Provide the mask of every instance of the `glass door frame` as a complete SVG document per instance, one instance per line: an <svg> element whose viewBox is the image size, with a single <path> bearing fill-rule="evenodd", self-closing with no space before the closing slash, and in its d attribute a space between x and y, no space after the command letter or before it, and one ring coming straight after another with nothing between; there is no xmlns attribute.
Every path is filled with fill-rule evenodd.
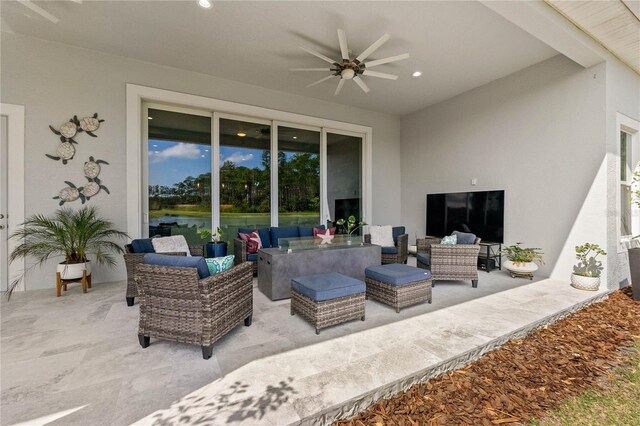
<svg viewBox="0 0 640 426"><path fill-rule="evenodd" d="M127 206L127 231L132 238L138 238L149 233L144 228L148 223L148 211L143 209L143 202L148 204L148 178L146 169L148 158L148 111L143 105L154 105L162 109L175 108L178 112L183 111L188 113L197 111L213 117L212 126L216 126L216 114L236 117L242 120L251 120L251 117L272 122L272 149L278 145L274 141L277 136L273 123L293 124L297 127L306 126L321 128L324 134L321 138L321 182L326 191L325 160L326 132L356 136L364 140L363 163L363 216L370 223L374 222L372 207L372 154L373 134L372 127L324 118L218 99L128 83L126 87L126 156L127 176L126 180L127 190L126 196ZM219 204L215 204L212 211L213 217L212 225L219 220ZM272 213L272 224L277 225L277 208ZM219 192L217 200L212 191L212 204L219 201ZM212 139L217 138L216 127L212 131ZM325 217L326 212L321 208L321 214ZM272 173L276 172L272 166Z"/></svg>

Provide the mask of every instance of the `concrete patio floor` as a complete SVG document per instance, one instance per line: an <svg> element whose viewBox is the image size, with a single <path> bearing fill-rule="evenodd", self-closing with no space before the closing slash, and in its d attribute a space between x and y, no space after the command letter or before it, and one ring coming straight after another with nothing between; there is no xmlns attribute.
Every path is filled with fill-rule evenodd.
<svg viewBox="0 0 640 426"><path fill-rule="evenodd" d="M125 283L98 284L85 296L77 286L55 299L53 290L39 290L15 295L10 302L2 301L1 379L2 401L1 423L58 424L167 424L203 422L207 424L270 424L325 423L338 415L347 415L365 407L368 402L400 390L410 384L468 360L540 322L604 295L578 291L563 282L512 279L503 270L489 273L481 272L477 290L462 282L441 282L434 289L434 303L407 308L400 313L373 301L367 301L367 321L356 321L326 329L317 337L312 327L298 316L290 317L288 301L271 302L254 287L254 319L252 327L238 326L214 345L214 357L203 361L199 347L155 340L144 351L137 343L138 306L128 308L124 301Z"/></svg>

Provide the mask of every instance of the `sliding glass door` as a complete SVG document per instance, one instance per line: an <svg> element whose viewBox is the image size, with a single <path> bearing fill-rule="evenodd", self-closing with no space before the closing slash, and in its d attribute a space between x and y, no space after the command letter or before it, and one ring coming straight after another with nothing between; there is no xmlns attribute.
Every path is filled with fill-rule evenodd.
<svg viewBox="0 0 640 426"><path fill-rule="evenodd" d="M326 131L326 166L327 208L333 222L342 219L346 219L351 215L355 216L357 220L363 219L363 182L362 178L363 156L363 139L360 135Z"/></svg>
<svg viewBox="0 0 640 426"><path fill-rule="evenodd" d="M183 235L191 245L201 242L197 229L204 228L211 229L212 218L211 199L211 115L203 115L152 108L148 108L148 136L147 141L148 197L147 201L148 213L147 231L149 237L160 236Z"/></svg>
<svg viewBox="0 0 640 426"><path fill-rule="evenodd" d="M223 229L223 240L230 241L236 237L239 229L253 229L274 226L316 226L320 224L332 225L336 220L353 215L362 220L365 208L363 201L363 170L364 138L362 134L330 130L294 123L265 120L157 104L144 104L145 118L143 160L142 234L149 237L183 235L191 245L203 243L198 232L203 229L213 230L217 225Z"/></svg>
<svg viewBox="0 0 640 426"><path fill-rule="evenodd" d="M278 126L278 168L278 226L317 226L321 224L320 211L321 202L320 197L320 158L321 136L320 130L311 130L285 126Z"/></svg>
<svg viewBox="0 0 640 426"><path fill-rule="evenodd" d="M240 228L248 228L252 229L271 226L271 126L269 122L258 122L225 118L219 118L219 197L220 225L227 240L234 238Z"/></svg>

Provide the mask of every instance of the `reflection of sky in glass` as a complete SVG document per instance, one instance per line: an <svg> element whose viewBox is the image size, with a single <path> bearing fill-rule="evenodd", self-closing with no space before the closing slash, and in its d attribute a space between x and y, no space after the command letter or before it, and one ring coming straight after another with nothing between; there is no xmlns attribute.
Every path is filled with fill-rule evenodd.
<svg viewBox="0 0 640 426"><path fill-rule="evenodd" d="M182 181L189 176L196 177L201 174L211 172L211 147L207 145L192 144L150 139L148 147L149 159L149 185L171 186ZM238 166L242 166L250 168L263 168L261 164L263 150L221 146L220 151L220 165L227 160L234 162Z"/></svg>

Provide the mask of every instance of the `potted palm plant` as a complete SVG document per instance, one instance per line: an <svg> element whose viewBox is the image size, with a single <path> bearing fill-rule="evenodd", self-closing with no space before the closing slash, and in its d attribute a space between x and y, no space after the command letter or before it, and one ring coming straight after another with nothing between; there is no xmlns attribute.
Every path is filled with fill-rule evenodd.
<svg viewBox="0 0 640 426"><path fill-rule="evenodd" d="M571 276L571 285L575 288L586 290L594 291L598 290L600 283L600 276L603 269L602 262L596 258L601 255L606 255L606 252L597 244L586 243L575 247L576 257L579 261L578 265L574 266Z"/></svg>
<svg viewBox="0 0 640 426"><path fill-rule="evenodd" d="M529 277L531 279L533 278L533 274L538 268L538 263L543 265L543 253L540 248L522 247L522 242L518 242L514 245L508 246L501 250L498 254L506 256L508 258L503 263L504 268L510 272L512 277L521 276Z"/></svg>
<svg viewBox="0 0 640 426"><path fill-rule="evenodd" d="M57 265L57 270L65 280L80 278L85 270L88 276L91 272L91 265L88 255L92 256L95 263L111 267L116 265L116 260L112 253L120 254L124 252L123 247L112 240L128 237L127 233L114 229L112 222L99 216L98 211L95 207L84 206L77 211L70 208L61 208L57 210L50 216L36 214L26 219L17 230L12 233L8 238L17 240L18 244L11 253L9 258L10 262L23 258L32 258L36 260L32 267L40 266L51 258L60 257L65 259ZM24 276L23 274L12 282L8 292L9 296Z"/></svg>
<svg viewBox="0 0 640 426"><path fill-rule="evenodd" d="M208 257L221 257L226 256L227 252L227 241L221 241L223 235L223 231L220 227L216 227L215 233L207 229L202 229L198 231L199 234L202 240L206 241L206 249Z"/></svg>

